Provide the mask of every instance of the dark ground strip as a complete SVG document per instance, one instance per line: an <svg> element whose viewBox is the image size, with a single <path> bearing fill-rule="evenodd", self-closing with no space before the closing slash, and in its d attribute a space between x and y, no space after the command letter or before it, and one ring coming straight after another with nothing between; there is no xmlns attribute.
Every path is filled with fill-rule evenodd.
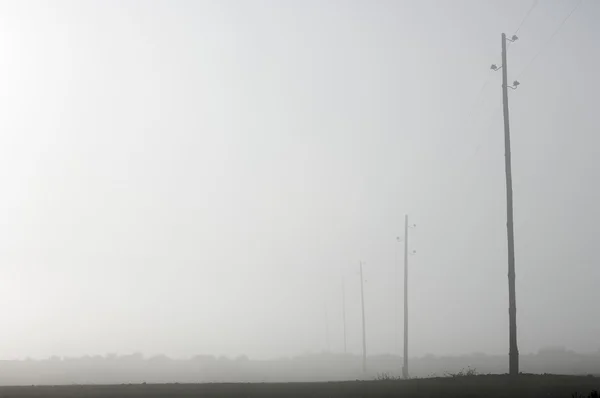
<svg viewBox="0 0 600 398"><path fill-rule="evenodd" d="M471 398L484 397L495 398L499 397L522 398L570 398L576 393L586 398L594 390L600 389L600 378L545 375L521 375L516 380L504 375L496 376L475 376L408 380L339 382L325 383L271 383L267 384L253 383L227 384L160 384L89 386L48 386L4 387L0 388L0 397L59 397L63 398L82 397L88 398L149 397L279 397L384 397Z"/></svg>

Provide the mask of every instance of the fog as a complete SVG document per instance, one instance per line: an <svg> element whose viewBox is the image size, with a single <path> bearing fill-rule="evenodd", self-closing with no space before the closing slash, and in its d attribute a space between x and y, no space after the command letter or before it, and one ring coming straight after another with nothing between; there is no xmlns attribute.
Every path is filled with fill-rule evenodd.
<svg viewBox="0 0 600 398"><path fill-rule="evenodd" d="M416 227L410 230L409 285L410 357L461 356L479 352L499 358L490 371L506 371L508 364L508 304L506 220L501 74L490 70L490 64L500 65L500 33L519 33L508 52L508 79L521 81L518 89L509 92L514 186L517 304L519 350L524 357L552 345L585 354L600 349L597 290L600 273L596 243L600 214L597 106L600 2L586 0L560 25L578 1L540 0L519 28L532 3L524 1L221 1L8 1L0 1L0 217L2 224L0 242L0 360L141 353L183 360L202 354L263 360L325 352L344 353L342 280L345 286L347 353L362 355L359 262L363 260L367 350L369 355L402 355L403 284L402 241L405 213Z"/></svg>
<svg viewBox="0 0 600 398"><path fill-rule="evenodd" d="M187 359L174 359L161 355L148 357L135 353L126 355L87 356L76 358L54 356L43 360L0 361L0 386L13 385L113 384L155 383L282 382L352 381L358 379L380 379L388 377L398 377L402 362L402 357L390 355L368 356L369 367L365 373L362 369L362 357L354 355L327 353L278 358L273 360L254 360L244 356L233 358L200 355ZM479 375L505 373L506 359L504 355L492 356L477 353L469 355L450 357L438 357L431 355L411 359L411 378L450 377L465 374ZM579 354L560 347L549 347L535 354L521 355L522 370L529 373L600 376L600 351L589 354Z"/></svg>

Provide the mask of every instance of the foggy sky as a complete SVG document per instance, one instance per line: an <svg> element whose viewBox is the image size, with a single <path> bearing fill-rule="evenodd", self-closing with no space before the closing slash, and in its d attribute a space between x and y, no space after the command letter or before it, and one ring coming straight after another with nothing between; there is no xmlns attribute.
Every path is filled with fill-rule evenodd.
<svg viewBox="0 0 600 398"><path fill-rule="evenodd" d="M267 358L326 350L342 352L342 278L346 285L348 351L361 351L358 261L364 261L368 349L370 353L402 353L402 284L399 252L405 212L418 227L411 231L410 284L410 355L483 353L508 354L508 304L504 159L501 105L501 74L489 70L491 63L500 64L500 33L513 34L530 6L530 1L115 1L5 1L0 2L0 167L1 179L0 228L0 358L140 352L181 357L206 354ZM508 80L520 79L521 86L510 94L514 187L518 330L520 351L525 354L553 344L580 351L600 349L597 295L600 272L596 242L600 226L597 110L600 2L585 0L547 47L547 40L577 1L541 0L509 48Z"/></svg>

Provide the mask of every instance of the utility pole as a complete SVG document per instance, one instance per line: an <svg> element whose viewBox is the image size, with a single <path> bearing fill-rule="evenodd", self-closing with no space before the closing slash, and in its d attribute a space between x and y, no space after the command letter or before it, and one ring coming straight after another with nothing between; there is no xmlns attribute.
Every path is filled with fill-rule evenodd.
<svg viewBox="0 0 600 398"><path fill-rule="evenodd" d="M400 284L399 280L400 258L400 243L404 242L398 235L396 238L395 258L394 265L395 275L394 282L395 280L394 287L396 294L394 297L395 304L394 311L395 316L394 317L395 326L394 329L395 339L394 352L400 356L399 345L400 319L399 315L400 309Z"/></svg>
<svg viewBox="0 0 600 398"><path fill-rule="evenodd" d="M363 275L362 260L360 263L360 270L361 290L361 294L362 316L362 337L363 355L363 359L362 363L363 373L367 373L367 365L366 342L366 328L365 313L364 298Z"/></svg>
<svg viewBox="0 0 600 398"><path fill-rule="evenodd" d="M416 224L410 225L408 223L408 215L405 215L404 238L404 343L403 366L402 371L404 380L409 378L408 365L408 265L409 245L408 232L409 228L415 228ZM414 254L417 252L413 250L409 254ZM399 237L396 240L401 241Z"/></svg>
<svg viewBox="0 0 600 398"><path fill-rule="evenodd" d="M509 115L508 98L508 88L516 89L519 84L518 80L514 82L512 86L508 86L507 75L507 41L513 42L519 38L515 34L509 40L503 32L501 36L502 56L502 63L501 67L492 66L493 71L502 68L502 88L505 146L505 163L506 185L507 209L507 230L508 252L508 271L509 293L509 374L516 377L519 373L519 356L517 342L516 307L515 278L514 232L513 215L513 203L512 180L511 157Z"/></svg>
<svg viewBox="0 0 600 398"><path fill-rule="evenodd" d="M343 315L343 319L344 349L344 354L347 354L347 344L346 323L346 313L345 292L345 282L343 278L342 279L342 295Z"/></svg>
<svg viewBox="0 0 600 398"><path fill-rule="evenodd" d="M328 310L327 303L325 303L325 311L326 331L326 339L327 349L327 353L329 353L331 352L330 343L330 338L329 323Z"/></svg>
<svg viewBox="0 0 600 398"><path fill-rule="evenodd" d="M506 36L503 32L502 36L503 98L504 128L505 140L505 160L506 182L507 206L507 228L508 250L508 269L509 291L509 342L510 346L509 355L509 374L515 376L519 374L519 357L517 343L516 308L515 277L514 233L513 222L513 202L512 181L511 158L510 137L508 96Z"/></svg>
<svg viewBox="0 0 600 398"><path fill-rule="evenodd" d="M409 378L408 367L408 242L408 215L405 215L404 242L404 342L403 367L402 371L404 380Z"/></svg>

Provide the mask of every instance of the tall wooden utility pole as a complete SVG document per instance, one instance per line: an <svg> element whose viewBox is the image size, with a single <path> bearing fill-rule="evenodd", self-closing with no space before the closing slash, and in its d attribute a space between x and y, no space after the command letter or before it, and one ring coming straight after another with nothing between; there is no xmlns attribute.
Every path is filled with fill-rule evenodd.
<svg viewBox="0 0 600 398"><path fill-rule="evenodd" d="M347 344L346 323L346 314L345 293L345 282L343 278L342 281L342 295L343 315L343 319L344 349L344 354L347 354Z"/></svg>
<svg viewBox="0 0 600 398"><path fill-rule="evenodd" d="M362 316L362 337L363 355L363 359L362 364L363 372L366 373L367 371L367 365L366 342L366 328L365 313L364 298L363 275L362 262L360 262L360 270L361 290L361 294Z"/></svg>
<svg viewBox="0 0 600 398"><path fill-rule="evenodd" d="M516 81L509 87L507 80L507 40L514 41L518 39L515 35L509 40L503 32L501 36L502 54L502 88L503 104L505 147L505 162L506 184L507 206L507 229L508 251L508 270L509 294L509 374L515 376L519 374L519 356L517 344L516 309L515 278L514 232L513 221L513 203L512 180L510 139L509 114L508 99L508 87L514 89L520 84Z"/></svg>
<svg viewBox="0 0 600 398"><path fill-rule="evenodd" d="M409 378L408 367L408 242L408 215L405 215L404 242L404 351L403 358L404 362L402 371L404 380Z"/></svg>

